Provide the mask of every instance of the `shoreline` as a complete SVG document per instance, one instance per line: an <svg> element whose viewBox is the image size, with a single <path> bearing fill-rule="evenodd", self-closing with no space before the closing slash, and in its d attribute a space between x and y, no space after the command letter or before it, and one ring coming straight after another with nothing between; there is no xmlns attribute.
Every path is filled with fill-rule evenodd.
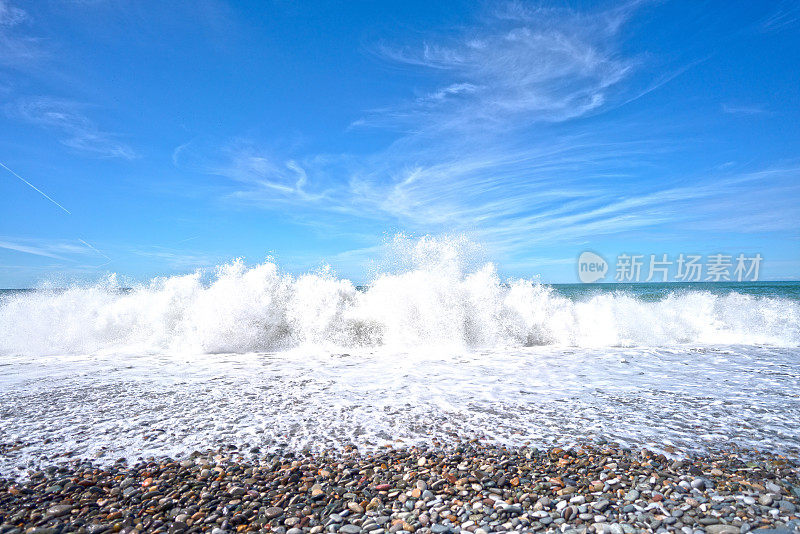
<svg viewBox="0 0 800 534"><path fill-rule="evenodd" d="M649 531L721 534L732 534L767 528L790 532L800 529L800 465L778 455L743 456L732 453L709 453L678 461L646 450L634 451L610 445L583 445L569 450L502 447L471 441L431 448L387 448L363 454L354 450L335 452L245 456L230 450L192 454L182 458L95 465L90 460L46 468L30 475L25 481L0 478L0 533L201 532L268 532L284 534L335 532L346 534L493 532L606 532L624 534Z"/></svg>

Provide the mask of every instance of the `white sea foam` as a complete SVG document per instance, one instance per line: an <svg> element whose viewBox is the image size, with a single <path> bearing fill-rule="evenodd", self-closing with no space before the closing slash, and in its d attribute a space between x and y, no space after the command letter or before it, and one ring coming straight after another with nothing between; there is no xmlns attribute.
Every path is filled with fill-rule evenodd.
<svg viewBox="0 0 800 534"><path fill-rule="evenodd" d="M237 261L223 266L210 278L199 273L156 280L123 292L112 277L101 284L5 296L0 308L0 442L15 445L0 457L0 473L23 473L22 468L80 456L111 460L121 456L174 455L231 444L269 448L340 447L350 442L361 447L475 436L511 444L570 444L578 440L603 438L657 449L686 451L739 446L792 454L800 453L800 313L796 299L705 291L672 291L652 300L622 292L595 292L573 297L531 280L501 281L493 265L478 261L465 240L395 240L396 253L381 263L365 291L327 271L291 277L271 262L251 267Z"/></svg>
<svg viewBox="0 0 800 534"><path fill-rule="evenodd" d="M205 281L202 273L153 279L150 283L122 291L113 276L99 284L54 291L43 290L6 297L0 304L0 354L79 354L100 351L270 352L305 345L345 349L368 346L398 348L438 345L472 348L491 348L554 345L582 347L699 344L755 344L791 347L800 345L800 303L788 299L702 291L678 291L652 302L624 292L602 293L571 299L549 287L531 280L501 280L492 263L472 265L461 241L426 238L411 244L404 240L392 267L377 274L365 290L358 290L351 280L337 278L328 271L293 276L282 272L276 264L269 262L250 267L238 260L219 267L211 280Z"/></svg>
<svg viewBox="0 0 800 534"><path fill-rule="evenodd" d="M0 473L6 476L34 466L80 458L114 461L118 457L183 456L193 451L235 445L246 451L257 445L262 451L337 448L351 443L365 450L390 443L396 446L475 437L513 445L568 445L584 440L604 440L678 453L741 447L796 456L800 451L800 361L797 348L723 346L703 349L631 348L608 347L579 349L539 346L490 350L416 349L410 351L364 348L338 353L300 348L273 354L167 354L117 353L47 357L6 357L0 368L0 443L16 446L0 455Z"/></svg>

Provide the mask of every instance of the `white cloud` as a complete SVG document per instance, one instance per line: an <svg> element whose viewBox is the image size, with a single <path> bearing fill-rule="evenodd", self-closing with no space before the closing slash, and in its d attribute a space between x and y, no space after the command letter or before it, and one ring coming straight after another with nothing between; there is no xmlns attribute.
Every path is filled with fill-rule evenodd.
<svg viewBox="0 0 800 534"><path fill-rule="evenodd" d="M767 17L761 21L760 28L762 32L778 32L796 25L800 22L800 6L796 1L790 0L783 0L777 4Z"/></svg>
<svg viewBox="0 0 800 534"><path fill-rule="evenodd" d="M14 26L26 20L28 17L27 13L22 9L11 5L4 0L0 0L0 26L11 27L9 26Z"/></svg>
<svg viewBox="0 0 800 534"><path fill-rule="evenodd" d="M60 142L65 145L78 151L90 153L103 157L129 159L134 159L137 155L130 146L118 140L116 135L100 130L82 111L82 106L74 102L46 97L24 98L6 106L6 110L11 116L54 131L60 134Z"/></svg>
<svg viewBox="0 0 800 534"><path fill-rule="evenodd" d="M214 265L221 259L204 254L179 251L163 247L154 246L146 249L132 249L132 254L153 259L175 270L191 270Z"/></svg>
<svg viewBox="0 0 800 534"><path fill-rule="evenodd" d="M632 90L628 78L638 59L621 54L621 28L635 9L634 3L601 13L578 13L561 9L531 9L514 3L456 39L439 39L403 48L382 46L381 57L430 73L437 83L401 104L372 113L354 124L404 128L392 144L372 154L286 156L253 143L236 142L205 153L199 146L185 145L176 150L177 165L227 178L235 192L226 197L255 206L297 205L304 216L319 225L318 213L383 222L416 233L465 232L512 256L535 246L563 245L641 230L658 231L659 235L684 236L695 232L686 225L703 223L707 228L735 224L735 231L792 230L789 222L800 215L785 199L796 199L798 169L789 166L760 173L746 173L734 166L710 175L674 176L665 173L670 160L693 140L658 135L661 124L627 122L617 119L585 121L569 127L551 124L605 110L607 103L622 104L657 88L681 73L662 74L644 91ZM763 191L760 205L782 205L782 215L760 218L749 202L752 187ZM722 108L727 112L744 112L742 108Z"/></svg>
<svg viewBox="0 0 800 534"><path fill-rule="evenodd" d="M307 171L296 159L274 156L271 151L252 142L237 139L220 148L210 148L195 142L189 142L181 145L173 151L173 163L178 167L185 168L211 175L223 177L246 187L245 191L236 191L230 196L249 202L315 202L325 199L325 192L310 192Z"/></svg>
<svg viewBox="0 0 800 534"><path fill-rule="evenodd" d="M27 238L18 238L4 237L0 236L0 249L4 249L33 255L51 258L66 261L77 261L70 257L75 255L86 256L96 255L98 251L86 243L79 240L55 240Z"/></svg>
<svg viewBox="0 0 800 534"><path fill-rule="evenodd" d="M762 105L757 104L743 105L739 104L723 103L721 106L722 111L727 114L742 115L757 115L767 113L766 108Z"/></svg>
<svg viewBox="0 0 800 534"><path fill-rule="evenodd" d="M492 15L479 26L466 31L456 39L436 39L423 44L398 48L386 45L379 47L378 54L387 60L425 70L447 80L446 84L402 106L379 110L357 121L353 125L397 125L421 131L524 126L537 122L559 122L584 115L603 106L614 93L614 89L631 71L636 61L623 57L617 50L618 33L623 21L630 17L633 7L594 13L580 13L565 9L530 10L516 4Z"/></svg>
<svg viewBox="0 0 800 534"><path fill-rule="evenodd" d="M6 105L5 110L9 115L46 128L59 133L61 143L77 151L94 154L102 157L132 159L136 157L134 150L111 133L102 130L83 113L84 106L72 101L47 96L18 98L15 102ZM32 36L28 27L33 20L26 11L13 5L6 0L0 0L0 66L9 67L21 72L35 72L37 77L58 77L62 75L63 67L42 39ZM15 91L12 85L0 87L5 92L11 94Z"/></svg>
<svg viewBox="0 0 800 534"><path fill-rule="evenodd" d="M22 9L14 6L5 0L0 0L0 66L19 68L28 68L44 55L43 51L39 45L39 39L24 34L18 31L19 27L30 20L29 14Z"/></svg>
<svg viewBox="0 0 800 534"><path fill-rule="evenodd" d="M437 85L400 105L374 112L350 125L402 126L405 132L387 148L370 155L320 155L292 158L253 142L235 141L212 149L193 142L177 147L173 157L176 166L227 178L236 188L227 198L262 207L296 203L341 214L435 224L452 224L468 219L483 223L498 206L515 206L509 210L524 212L562 194L583 197L586 187L552 190L553 180L583 164L598 165L600 159L618 157L629 148L592 143L586 154L580 135L557 138L523 149L499 138L504 131L526 127L538 122L562 122L602 108L612 97L637 61L620 53L620 27L633 14L633 4L601 12L582 13L566 9L531 10L519 4L509 4L502 10L490 14L455 38L433 38L424 43L399 48L383 45L378 52L383 59L430 73Z"/></svg>
<svg viewBox="0 0 800 534"><path fill-rule="evenodd" d="M62 260L67 260L62 256L58 255L45 248L38 247L25 244L6 241L0 241L0 248L13 251Z"/></svg>

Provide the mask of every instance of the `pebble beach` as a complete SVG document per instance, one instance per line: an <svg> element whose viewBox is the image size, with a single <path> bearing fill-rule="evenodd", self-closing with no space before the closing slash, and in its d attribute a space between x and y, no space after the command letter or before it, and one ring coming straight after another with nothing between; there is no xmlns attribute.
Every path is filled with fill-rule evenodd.
<svg viewBox="0 0 800 534"><path fill-rule="evenodd" d="M0 534L800 534L800 127L800 0L723 2L493 0L488 2L331 2L196 0L0 0L0 484Z"/></svg>
<svg viewBox="0 0 800 534"><path fill-rule="evenodd" d="M609 445L584 445L566 449L507 448L473 441L420 448L384 448L363 454L352 448L336 452L267 454L256 448L240 450L232 446L214 451L195 452L182 459L143 459L131 464L122 459L105 466L82 460L29 472L25 478L0 480L0 534L32 533L176 532L315 534L326 532L340 534L542 532L631 534L638 532L667 532L723 534L749 532L795 532L800 524L800 467L787 457L714 453L678 460L644 449L635 450Z"/></svg>

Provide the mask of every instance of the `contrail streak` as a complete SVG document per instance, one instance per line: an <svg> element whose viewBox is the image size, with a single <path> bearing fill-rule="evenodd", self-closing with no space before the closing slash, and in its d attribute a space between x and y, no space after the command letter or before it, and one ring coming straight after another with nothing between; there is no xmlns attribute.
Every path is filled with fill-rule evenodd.
<svg viewBox="0 0 800 534"><path fill-rule="evenodd" d="M71 216L71 212L52 198L28 181L12 170L0 161L0 166L6 170L39 193L48 200L57 206L62 210ZM83 239L78 237L78 240L87 247L103 257L109 261L103 265L112 262L113 260L98 249Z"/></svg>
<svg viewBox="0 0 800 534"><path fill-rule="evenodd" d="M103 253L92 245L86 241L80 238L78 238L78 240L92 250L96 252L105 258L110 261L114 261L112 259Z"/></svg>
<svg viewBox="0 0 800 534"><path fill-rule="evenodd" d="M2 167L26 184L32 188L61 209L66 213L71 215L71 212L64 207L49 196L34 185L16 173L1 162L0 161L0 166Z"/></svg>

